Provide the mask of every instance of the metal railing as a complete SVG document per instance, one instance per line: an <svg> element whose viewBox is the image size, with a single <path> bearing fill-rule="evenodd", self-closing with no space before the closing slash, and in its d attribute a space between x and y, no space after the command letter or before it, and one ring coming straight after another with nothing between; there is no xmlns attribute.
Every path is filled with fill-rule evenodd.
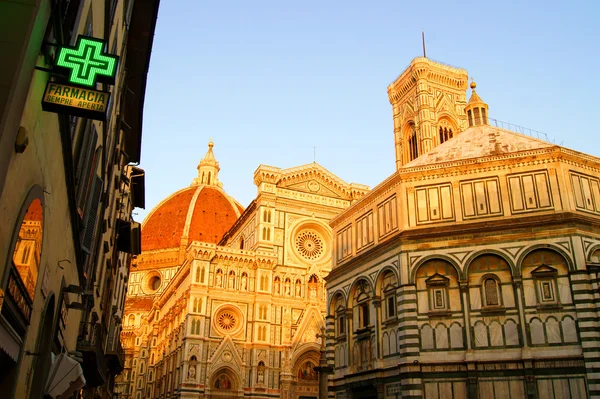
<svg viewBox="0 0 600 399"><path fill-rule="evenodd" d="M488 118L488 122L490 126L494 126L498 127L502 129L508 130L525 135L556 144L555 140L547 135L546 133L529 128L491 118Z"/></svg>

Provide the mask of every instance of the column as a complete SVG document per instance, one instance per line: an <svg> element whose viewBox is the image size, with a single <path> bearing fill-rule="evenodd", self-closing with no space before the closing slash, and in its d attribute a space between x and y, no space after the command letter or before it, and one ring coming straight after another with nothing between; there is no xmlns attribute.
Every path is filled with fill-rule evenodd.
<svg viewBox="0 0 600 399"><path fill-rule="evenodd" d="M594 266L588 266L588 270L578 270L570 273L570 277L574 303L576 308L580 338L586 371L587 381L590 398L600 398L600 327L598 309L597 304L600 298L598 272L600 272L600 267Z"/></svg>

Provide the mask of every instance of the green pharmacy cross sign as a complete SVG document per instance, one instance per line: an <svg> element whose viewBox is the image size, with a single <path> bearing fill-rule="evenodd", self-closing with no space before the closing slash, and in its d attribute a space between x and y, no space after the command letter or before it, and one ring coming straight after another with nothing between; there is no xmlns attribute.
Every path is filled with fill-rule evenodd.
<svg viewBox="0 0 600 399"><path fill-rule="evenodd" d="M105 42L102 40L87 36L79 35L77 41L76 46L65 46L60 48L58 56L56 60L56 66L66 70L70 70L68 78L70 83L89 87L95 87L96 82L99 81L110 84L114 84L118 61L118 57L104 52Z"/></svg>

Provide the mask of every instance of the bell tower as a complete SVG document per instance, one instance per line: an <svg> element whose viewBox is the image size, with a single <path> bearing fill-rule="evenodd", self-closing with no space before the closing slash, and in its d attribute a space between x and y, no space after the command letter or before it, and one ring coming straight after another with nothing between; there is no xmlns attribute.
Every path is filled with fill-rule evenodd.
<svg viewBox="0 0 600 399"><path fill-rule="evenodd" d="M397 169L463 131L468 127L467 117L465 113L466 99L466 92L468 85L468 75L466 70L446 65L429 59L425 57L417 57L393 83L388 86L388 97L392 106L394 126L394 138Z"/></svg>

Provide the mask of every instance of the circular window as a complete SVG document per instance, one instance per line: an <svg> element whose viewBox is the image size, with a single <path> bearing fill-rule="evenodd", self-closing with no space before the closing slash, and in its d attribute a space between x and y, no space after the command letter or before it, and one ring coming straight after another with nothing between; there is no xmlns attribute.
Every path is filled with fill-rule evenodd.
<svg viewBox="0 0 600 399"><path fill-rule="evenodd" d="M306 230L301 232L296 236L295 243L295 247L298 253L304 258L310 260L314 260L320 258L324 253L324 242L321 236L317 232L310 230Z"/></svg>
<svg viewBox="0 0 600 399"><path fill-rule="evenodd" d="M215 326L217 330L223 334L234 334L241 328L242 324L242 314L237 309L227 306L220 309L216 312L215 319Z"/></svg>
<svg viewBox="0 0 600 399"><path fill-rule="evenodd" d="M144 293L149 294L155 294L160 288L162 284L162 280L160 272L155 270L151 271L144 276L140 284L141 287Z"/></svg>
<svg viewBox="0 0 600 399"><path fill-rule="evenodd" d="M218 318L217 322L221 330L228 331L228 332L234 329L237 323L236 317L235 316L232 312L226 311L221 313L218 317Z"/></svg>
<svg viewBox="0 0 600 399"><path fill-rule="evenodd" d="M156 276L153 276L149 281L149 288L154 291L159 289L161 282L161 281L160 277Z"/></svg>

